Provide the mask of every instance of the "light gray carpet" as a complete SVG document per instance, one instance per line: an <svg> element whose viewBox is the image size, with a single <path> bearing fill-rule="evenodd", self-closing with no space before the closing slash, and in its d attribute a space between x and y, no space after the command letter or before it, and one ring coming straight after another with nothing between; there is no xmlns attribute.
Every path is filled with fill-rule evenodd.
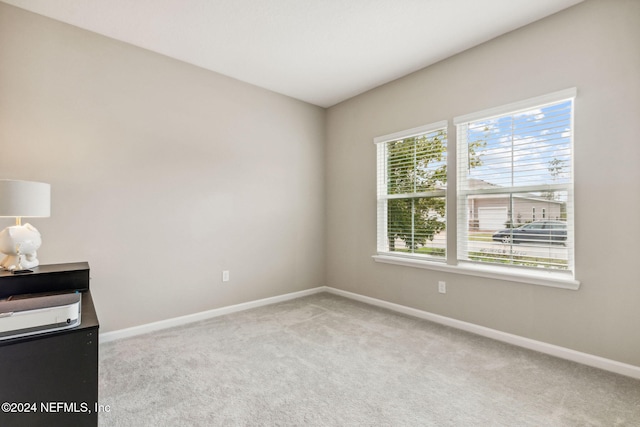
<svg viewBox="0 0 640 427"><path fill-rule="evenodd" d="M100 414L100 426L255 426L259 425L312 426L640 426L640 381L554 358L432 323L327 294L316 295L220 317L186 326L104 344L100 348L100 404L111 406L111 412Z"/></svg>

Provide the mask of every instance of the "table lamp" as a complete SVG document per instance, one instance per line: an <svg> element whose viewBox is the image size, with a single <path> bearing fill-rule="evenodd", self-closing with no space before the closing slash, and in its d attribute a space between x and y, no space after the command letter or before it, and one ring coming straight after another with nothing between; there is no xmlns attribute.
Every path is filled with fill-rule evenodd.
<svg viewBox="0 0 640 427"><path fill-rule="evenodd" d="M7 227L0 232L0 252L6 255L0 263L1 267L8 270L20 270L32 268L39 265L36 252L42 242L40 234L36 228L27 223L23 225L21 221L22 217L50 217L50 185L45 183L15 180L0 179L0 217L16 217L16 225Z"/></svg>

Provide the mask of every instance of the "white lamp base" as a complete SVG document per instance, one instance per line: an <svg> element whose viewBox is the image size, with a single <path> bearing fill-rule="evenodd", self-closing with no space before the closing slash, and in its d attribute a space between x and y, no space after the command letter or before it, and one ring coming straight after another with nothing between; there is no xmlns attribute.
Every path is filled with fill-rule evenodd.
<svg viewBox="0 0 640 427"><path fill-rule="evenodd" d="M0 251L7 256L0 262L0 266L8 270L17 270L33 268L39 265L37 257L37 251L42 243L41 236L37 229L30 224L26 224L7 227L0 233Z"/></svg>

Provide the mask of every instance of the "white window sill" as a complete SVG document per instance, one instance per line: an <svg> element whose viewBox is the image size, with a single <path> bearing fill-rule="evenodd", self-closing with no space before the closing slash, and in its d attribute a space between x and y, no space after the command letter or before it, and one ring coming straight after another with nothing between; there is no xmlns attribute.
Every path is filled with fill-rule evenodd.
<svg viewBox="0 0 640 427"><path fill-rule="evenodd" d="M476 263L471 263L461 262L457 265L449 265L444 262L418 259L391 255L379 254L372 257L376 262L428 269L452 273L510 281L559 288L573 290L579 290L580 282L567 272L542 270L544 271L512 268L489 265L480 265Z"/></svg>

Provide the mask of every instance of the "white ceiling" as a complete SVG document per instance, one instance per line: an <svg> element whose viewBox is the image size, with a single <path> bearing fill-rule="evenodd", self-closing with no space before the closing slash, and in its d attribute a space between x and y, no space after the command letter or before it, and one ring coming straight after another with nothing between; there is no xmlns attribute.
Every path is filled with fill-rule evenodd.
<svg viewBox="0 0 640 427"><path fill-rule="evenodd" d="M445 58L578 3L583 0L1 0L6 3L235 78L240 80L323 107L328 107L365 91L408 74Z"/></svg>

